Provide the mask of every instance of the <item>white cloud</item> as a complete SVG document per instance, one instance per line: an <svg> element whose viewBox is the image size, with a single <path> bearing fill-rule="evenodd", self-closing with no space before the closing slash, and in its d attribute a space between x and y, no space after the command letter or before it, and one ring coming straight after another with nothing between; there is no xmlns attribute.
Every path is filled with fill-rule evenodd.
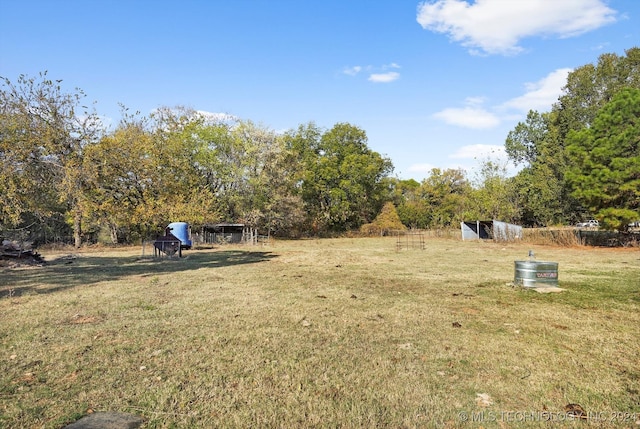
<svg viewBox="0 0 640 429"><path fill-rule="evenodd" d="M460 43L474 53L479 51L490 54L514 54L522 51L519 41L526 37L551 35L563 38L575 36L598 28L616 20L616 11L609 8L603 0L477 0L471 4L464 0L430 0L418 4L417 21L426 30L448 34L453 41Z"/></svg>
<svg viewBox="0 0 640 429"><path fill-rule="evenodd" d="M376 73L370 74L368 80L372 82L379 83L388 83L397 80L400 76L401 75L397 72L389 72L385 73Z"/></svg>
<svg viewBox="0 0 640 429"><path fill-rule="evenodd" d="M504 121L520 120L522 114L530 110L549 111L562 93L562 89L566 84L568 75L573 69L563 68L552 72L537 82L525 84L525 93L490 109L484 107L485 97L469 97L465 99L465 107L457 108L446 108L434 114L433 117L450 125L473 129L489 129L497 126Z"/></svg>
<svg viewBox="0 0 640 429"><path fill-rule="evenodd" d="M467 97L465 100L465 104L468 106L479 106L483 104L486 100L486 98L477 96L475 97Z"/></svg>
<svg viewBox="0 0 640 429"><path fill-rule="evenodd" d="M348 75L350 76L354 76L361 72L362 71L362 67L360 66L354 66L352 67L344 68L343 73Z"/></svg>
<svg viewBox="0 0 640 429"><path fill-rule="evenodd" d="M499 125L500 119L490 112L479 106L474 105L470 105L463 108L447 108L433 115L435 118L443 121L448 124L458 126L465 128L478 129L488 129Z"/></svg>
<svg viewBox="0 0 640 429"><path fill-rule="evenodd" d="M526 92L524 95L514 98L504 103L502 107L510 108L526 112L530 110L549 111L554 103L557 101L562 92L562 88L566 85L568 74L573 70L568 68L563 68L554 71L538 82L525 84Z"/></svg>
<svg viewBox="0 0 640 429"><path fill-rule="evenodd" d="M368 74L368 80L375 83L388 83L399 79L400 75L397 71L388 71L398 69L402 67L396 63L390 63L379 66L374 66L370 65L364 66L353 66L343 69L342 73L351 76L355 76L366 70Z"/></svg>

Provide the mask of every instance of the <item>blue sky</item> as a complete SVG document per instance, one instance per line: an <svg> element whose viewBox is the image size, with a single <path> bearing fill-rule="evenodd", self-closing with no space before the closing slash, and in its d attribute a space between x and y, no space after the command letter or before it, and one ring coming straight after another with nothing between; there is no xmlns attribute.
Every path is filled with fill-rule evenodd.
<svg viewBox="0 0 640 429"><path fill-rule="evenodd" d="M501 158L506 134L533 109L546 112L557 98L570 70L595 61L603 53L623 54L626 49L640 45L640 3L636 0L349 0L101 0L0 0L0 75L15 81L20 74L34 76L46 70L50 79L61 79L67 89L81 88L105 120L117 123L120 118L120 104L146 115L160 106L186 106L205 112L230 114L281 132L312 121L325 129L344 121L366 130L369 148L391 158L398 178L422 180L431 168L466 168L471 176L479 160Z"/></svg>

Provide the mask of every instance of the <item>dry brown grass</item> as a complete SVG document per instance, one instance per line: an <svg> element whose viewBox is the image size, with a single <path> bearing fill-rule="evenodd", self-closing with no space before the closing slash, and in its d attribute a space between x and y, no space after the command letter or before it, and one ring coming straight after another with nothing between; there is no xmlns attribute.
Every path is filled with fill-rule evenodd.
<svg viewBox="0 0 640 429"><path fill-rule="evenodd" d="M353 239L277 241L266 247L226 247L185 252L184 260L140 259L140 249L83 253L77 259L45 254L51 263L45 267L2 270L0 294L0 426L58 428L90 411L114 410L139 414L146 419L145 427L547 427L547 418L565 426L636 427L640 409L640 251L471 242L428 238L425 250L396 250L395 238ZM545 295L512 287L514 260L525 259L530 246L540 260L558 261L562 293ZM566 421L565 404L578 403L591 415L588 421ZM634 419L613 412L636 414Z"/></svg>
<svg viewBox="0 0 640 429"><path fill-rule="evenodd" d="M523 229L524 240L525 240L529 243L533 243L541 245L556 245L568 247L575 246L580 246L584 244L577 233L575 228L571 227L566 227L562 228L527 228Z"/></svg>

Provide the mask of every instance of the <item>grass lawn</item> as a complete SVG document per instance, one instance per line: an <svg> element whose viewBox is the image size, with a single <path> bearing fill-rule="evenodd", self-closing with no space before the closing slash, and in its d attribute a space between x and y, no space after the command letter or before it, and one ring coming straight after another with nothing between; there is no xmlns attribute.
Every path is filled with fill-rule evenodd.
<svg viewBox="0 0 640 429"><path fill-rule="evenodd" d="M218 248L185 251L182 260L142 258L140 248L80 252L76 256L43 252L48 264L43 267L0 268L0 428L59 428L93 411L121 411L143 416L145 428L284 427L341 427L436 428L549 427L549 421L563 427L640 428L640 250L634 249L567 248L428 238L423 249L396 249L396 239L344 239L276 241L267 246ZM531 248L539 260L558 261L560 293L540 294L530 289L512 287L515 260L525 260ZM564 408L579 403L589 419L570 419Z"/></svg>

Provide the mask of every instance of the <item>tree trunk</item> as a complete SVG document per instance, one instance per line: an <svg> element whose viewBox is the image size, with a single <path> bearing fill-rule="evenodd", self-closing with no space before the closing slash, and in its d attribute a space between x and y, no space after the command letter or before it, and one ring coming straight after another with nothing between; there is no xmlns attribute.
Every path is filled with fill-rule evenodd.
<svg viewBox="0 0 640 429"><path fill-rule="evenodd" d="M117 225L113 224L114 223L109 223L110 236L112 244L118 244Z"/></svg>
<svg viewBox="0 0 640 429"><path fill-rule="evenodd" d="M81 246L81 235L82 233L81 228L81 224L82 214L80 210L75 210L74 216L73 229L74 242L75 248L80 248Z"/></svg>

